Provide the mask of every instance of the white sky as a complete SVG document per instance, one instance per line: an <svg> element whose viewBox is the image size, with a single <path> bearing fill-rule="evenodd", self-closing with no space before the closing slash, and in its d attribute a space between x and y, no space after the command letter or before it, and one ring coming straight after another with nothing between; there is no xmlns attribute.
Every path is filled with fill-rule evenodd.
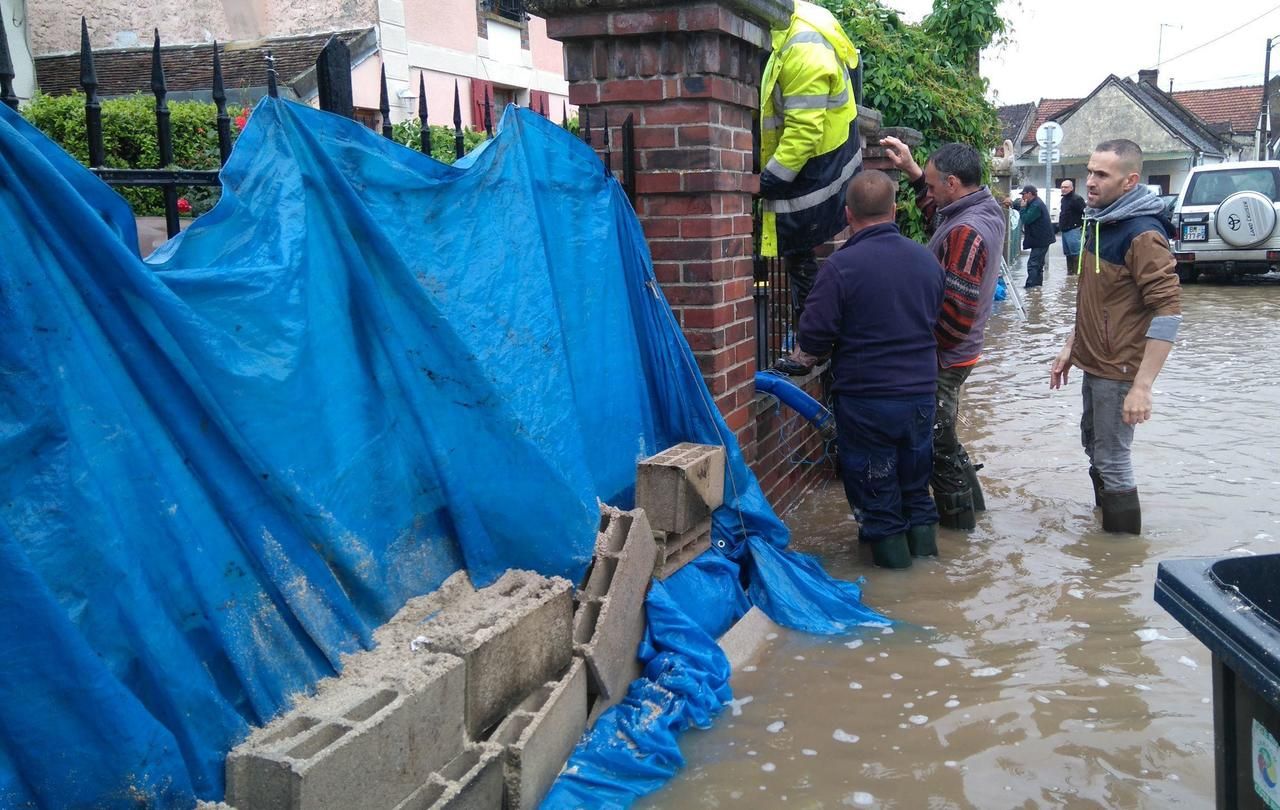
<svg viewBox="0 0 1280 810"><path fill-rule="evenodd" d="M1280 0L1048 0L1004 0L999 10L1010 23L1009 44L983 52L981 74L989 80L990 94L998 104L1015 104L1047 98L1080 97L1090 92L1109 74L1136 78L1138 69L1156 67L1158 46L1161 59L1159 85L1167 91L1171 78L1175 90L1262 84L1267 37L1275 37L1271 75L1280 74ZM932 0L882 0L909 21L916 22L932 8Z"/></svg>

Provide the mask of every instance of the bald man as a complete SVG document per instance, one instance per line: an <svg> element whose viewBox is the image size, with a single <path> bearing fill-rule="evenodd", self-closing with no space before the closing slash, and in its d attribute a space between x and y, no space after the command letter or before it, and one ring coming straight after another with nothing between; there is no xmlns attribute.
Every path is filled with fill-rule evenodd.
<svg viewBox="0 0 1280 810"><path fill-rule="evenodd" d="M836 397L841 471L847 498L859 522L861 539L871 542L875 565L890 568L909 568L913 556L936 556L937 510L928 488L932 465L932 437L938 369L934 329L943 303L945 272L930 250L901 235L895 223L897 183L882 172L869 169L854 177L847 188L845 217L854 235L825 263L810 294L799 325L798 346L803 353L816 357L832 355L833 391Z"/></svg>

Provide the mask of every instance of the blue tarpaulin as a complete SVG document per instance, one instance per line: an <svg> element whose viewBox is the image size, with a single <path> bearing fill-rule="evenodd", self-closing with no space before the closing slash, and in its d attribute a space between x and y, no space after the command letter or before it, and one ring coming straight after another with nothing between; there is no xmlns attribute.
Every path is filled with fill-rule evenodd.
<svg viewBox="0 0 1280 810"><path fill-rule="evenodd" d="M654 600L732 593L708 638L746 609L746 594L784 625L835 633L876 616L808 559L784 550L788 532L769 507L717 411L653 275L640 227L622 191L589 148L534 113L508 110L498 135L452 168L383 139L351 121L271 98L258 104L225 169L220 203L145 262L138 256L131 213L119 196L0 104L0 317L0 583L0 807L184 807L223 795L222 758L235 743L341 665L339 656L369 646L372 629L463 566L481 586L512 566L579 580L592 554L599 500L625 507L632 502L636 461L682 440L722 444L727 450L726 502L713 524L727 559L694 567ZM650 674L703 672L701 694L726 695L719 673L657 638Z"/></svg>

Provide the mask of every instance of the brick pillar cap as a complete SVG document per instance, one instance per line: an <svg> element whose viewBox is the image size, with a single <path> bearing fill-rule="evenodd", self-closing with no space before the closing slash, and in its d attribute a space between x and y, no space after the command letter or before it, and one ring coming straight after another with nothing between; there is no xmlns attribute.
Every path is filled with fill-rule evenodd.
<svg viewBox="0 0 1280 810"><path fill-rule="evenodd" d="M530 12L543 17L561 17L584 13L641 10L659 7L680 7L688 4L674 0L526 0L526 6ZM794 10L794 0L710 0L715 4L722 6L744 17L761 22L772 28L784 26L788 23Z"/></svg>

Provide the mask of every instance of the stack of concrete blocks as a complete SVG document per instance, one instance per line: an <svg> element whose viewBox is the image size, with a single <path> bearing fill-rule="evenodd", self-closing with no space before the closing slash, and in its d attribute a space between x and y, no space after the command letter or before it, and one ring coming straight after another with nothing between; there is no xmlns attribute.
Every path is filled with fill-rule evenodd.
<svg viewBox="0 0 1280 810"><path fill-rule="evenodd" d="M523 571L509 571L493 585L476 591L462 572L449 579L436 593L409 602L392 621L375 631L376 649L345 658L342 676L321 682L315 696L299 700L292 710L253 734L227 757L227 803L241 810L489 810L505 807L537 806L587 725L587 681L584 664L573 657L571 583Z"/></svg>
<svg viewBox="0 0 1280 810"><path fill-rule="evenodd" d="M647 515L660 549L654 570L659 579L664 579L710 547L711 513L723 503L725 455L723 447L682 442L639 463L637 472L636 503Z"/></svg>
<svg viewBox="0 0 1280 810"><path fill-rule="evenodd" d="M630 683L641 675L641 667L636 654L644 633L646 619L643 603L657 562L658 550L645 512L639 509L628 512L602 505L600 529L597 536L594 558L579 596L574 619L574 653L584 660L590 677L590 726L607 709L625 697Z"/></svg>

